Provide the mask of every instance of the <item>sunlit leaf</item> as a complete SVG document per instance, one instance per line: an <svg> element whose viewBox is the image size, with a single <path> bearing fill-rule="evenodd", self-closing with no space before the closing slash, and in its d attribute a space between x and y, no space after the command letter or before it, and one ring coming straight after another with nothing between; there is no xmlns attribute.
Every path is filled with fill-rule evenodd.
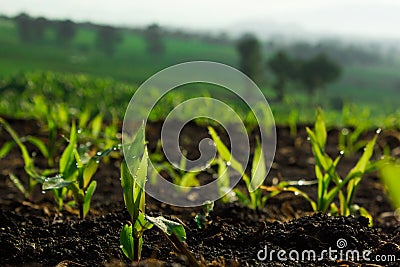
<svg viewBox="0 0 400 267"><path fill-rule="evenodd" d="M121 248L126 257L132 260L134 256L134 241L132 235L132 225L124 225L124 226L121 232L120 233L120 240Z"/></svg>
<svg viewBox="0 0 400 267"><path fill-rule="evenodd" d="M161 230L168 235L170 235L174 234L178 237L181 242L184 242L186 239L186 233L184 228L181 224L167 219L161 216L157 217L146 216L146 219L149 221Z"/></svg>
<svg viewBox="0 0 400 267"><path fill-rule="evenodd" d="M90 209L90 206L91 200L97 185L97 183L96 181L92 181L86 191L84 199L83 208L84 216L86 216Z"/></svg>
<svg viewBox="0 0 400 267"><path fill-rule="evenodd" d="M7 141L0 149L0 159L1 159L7 155L13 147L14 147L15 143L14 141Z"/></svg>
<svg viewBox="0 0 400 267"><path fill-rule="evenodd" d="M253 192L263 184L267 174L264 155L259 140L257 140L253 160L251 173L252 173L250 186L249 188L249 192Z"/></svg>

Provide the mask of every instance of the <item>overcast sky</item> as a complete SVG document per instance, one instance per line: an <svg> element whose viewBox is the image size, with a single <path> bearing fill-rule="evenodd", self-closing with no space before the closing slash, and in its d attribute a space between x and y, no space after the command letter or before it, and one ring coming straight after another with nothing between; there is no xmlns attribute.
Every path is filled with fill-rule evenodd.
<svg viewBox="0 0 400 267"><path fill-rule="evenodd" d="M35 16L45 16L51 18L69 18L74 20L134 26L141 26L156 22L163 26L206 30L207 29L215 30L230 28L234 25L238 25L257 21L270 22L279 25L298 27L313 33L335 33L347 35L353 35L377 38L391 38L400 39L400 0L303 0L299 1L289 0L228 0L146 0L141 1L133 0L71 0L67 1L55 0L0 0L0 13L8 15L14 15L23 11Z"/></svg>

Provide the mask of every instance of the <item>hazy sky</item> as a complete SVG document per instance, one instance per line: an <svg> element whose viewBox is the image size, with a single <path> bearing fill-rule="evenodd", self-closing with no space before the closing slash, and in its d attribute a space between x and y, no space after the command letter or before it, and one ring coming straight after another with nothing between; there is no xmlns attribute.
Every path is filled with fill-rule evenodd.
<svg viewBox="0 0 400 267"><path fill-rule="evenodd" d="M322 33L335 33L379 38L383 37L400 39L400 0L265 0L179 0L148 0L144 1L128 0L71 0L67 1L55 0L0 0L0 14L13 15L23 11L35 16L43 16L55 18L70 18L76 20L109 23L122 25L141 26L155 22L162 25L182 28L203 29L225 29L242 23L255 22L273 22L280 25L300 27L309 32Z"/></svg>

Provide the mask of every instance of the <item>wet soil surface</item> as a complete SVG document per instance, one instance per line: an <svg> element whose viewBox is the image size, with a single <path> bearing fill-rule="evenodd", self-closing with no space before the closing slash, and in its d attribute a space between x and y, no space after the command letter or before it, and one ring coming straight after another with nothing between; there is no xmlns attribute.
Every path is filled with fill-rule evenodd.
<svg viewBox="0 0 400 267"><path fill-rule="evenodd" d="M207 227L198 230L194 217L200 208L178 208L161 203L148 197L146 212L154 216L161 215L184 223L187 234L187 246L203 264L211 266L400 266L400 226L375 172L364 177L354 202L367 209L374 218L374 227L369 227L365 217L334 217L313 213L308 202L301 197L286 192L268 200L265 208L258 211L251 210L236 203L216 202ZM20 151L15 147L7 156L0 160L0 266L127 266L131 263L124 256L119 246L119 232L129 218L123 202L119 176L120 159L112 159L107 163L102 163L94 178L99 183L93 198L90 214L83 222L71 211L58 212L49 193L42 194L39 187L27 201L8 178L10 172L26 180ZM315 180L311 149L303 126L299 126L297 135L292 137L286 127L278 127L277 151L274 163L265 183L269 185L275 180ZM176 254L159 230L152 229L145 232L141 266L189 266L184 256ZM190 123L181 132L181 144L193 158L197 158L199 141L208 135L207 128ZM398 156L400 141L398 132L385 131L380 135L374 158L380 157L384 147L388 147L394 156ZM21 136L32 135L46 139L46 133L37 130L41 127L36 121L9 120L10 124ZM150 151L155 151L162 123L153 123L148 125L146 133ZM345 157L339 165L339 173L345 175L355 163L361 152ZM334 129L329 132L327 151L332 156L338 155L337 142L338 131ZM308 186L300 188L315 198L317 186ZM12 138L2 129L0 133L0 146ZM370 140L374 132L363 134L363 139ZM35 163L46 165L38 155ZM225 135L221 132L221 138L228 143ZM29 152L35 152L35 148L28 146Z"/></svg>

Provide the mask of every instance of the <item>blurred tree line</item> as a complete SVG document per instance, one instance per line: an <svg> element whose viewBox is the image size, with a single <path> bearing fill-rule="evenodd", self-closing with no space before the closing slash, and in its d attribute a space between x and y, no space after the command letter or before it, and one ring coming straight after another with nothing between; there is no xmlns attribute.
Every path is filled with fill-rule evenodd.
<svg viewBox="0 0 400 267"><path fill-rule="evenodd" d="M289 84L300 84L302 89L308 94L309 101L311 101L316 92L324 90L325 86L329 83L336 81L340 76L341 72L341 68L339 64L334 61L324 52L320 52L314 55L307 57L291 57L288 52L281 50L276 52L264 63L261 44L255 36L246 34L238 42L237 47L240 57L239 65L241 70L254 81L259 84L263 84L266 76L265 72L270 72L274 77L271 85L275 92L277 102L282 102Z"/></svg>
<svg viewBox="0 0 400 267"><path fill-rule="evenodd" d="M48 42L48 36L49 31L53 31L55 35L55 40L59 46L69 47L76 35L78 30L84 26L96 30L96 36L95 47L108 56L113 56L116 50L116 48L121 42L123 38L122 29L116 27L105 25L97 25L89 23L76 23L70 20L49 20L42 17L35 18L21 12L18 16L14 17L20 41L24 43L33 43L40 44ZM156 24L152 24L146 28L141 32L146 41L149 54L156 55L161 55L165 52L165 47L163 39L163 32L161 27Z"/></svg>

